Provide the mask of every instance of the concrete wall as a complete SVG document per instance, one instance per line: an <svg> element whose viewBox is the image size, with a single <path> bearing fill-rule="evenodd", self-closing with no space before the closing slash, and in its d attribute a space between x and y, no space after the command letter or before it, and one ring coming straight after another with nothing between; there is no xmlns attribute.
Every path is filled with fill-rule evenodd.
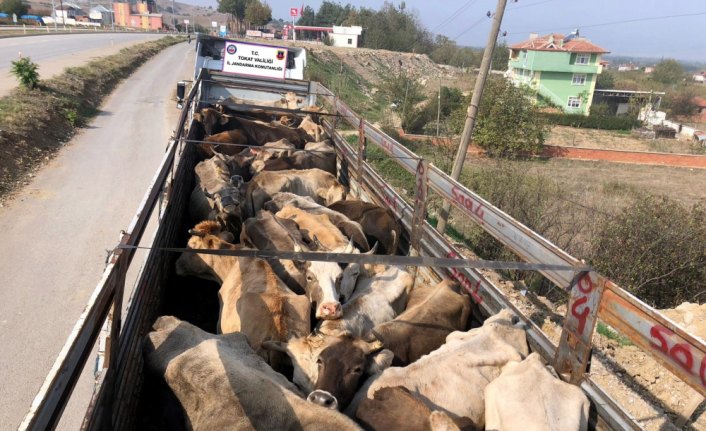
<svg viewBox="0 0 706 431"><path fill-rule="evenodd" d="M333 41L333 46L340 47L348 47L357 48L358 44L358 36L354 35L339 34L329 33L328 36Z"/></svg>

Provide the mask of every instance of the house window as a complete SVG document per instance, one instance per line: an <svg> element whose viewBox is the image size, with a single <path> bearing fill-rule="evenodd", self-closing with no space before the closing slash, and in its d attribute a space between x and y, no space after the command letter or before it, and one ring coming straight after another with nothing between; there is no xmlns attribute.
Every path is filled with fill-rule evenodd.
<svg viewBox="0 0 706 431"><path fill-rule="evenodd" d="M348 44L351 45L352 45L352 39L349 38L348 40Z"/></svg>
<svg viewBox="0 0 706 431"><path fill-rule="evenodd" d="M568 98L568 100L567 107L572 108L580 108L581 106L581 99L578 97L572 97L574 96Z"/></svg>
<svg viewBox="0 0 706 431"><path fill-rule="evenodd" d="M573 74L572 81L572 85L584 85L586 81L586 74Z"/></svg>
<svg viewBox="0 0 706 431"><path fill-rule="evenodd" d="M590 54L578 54L576 58L576 64L589 64L590 60Z"/></svg>

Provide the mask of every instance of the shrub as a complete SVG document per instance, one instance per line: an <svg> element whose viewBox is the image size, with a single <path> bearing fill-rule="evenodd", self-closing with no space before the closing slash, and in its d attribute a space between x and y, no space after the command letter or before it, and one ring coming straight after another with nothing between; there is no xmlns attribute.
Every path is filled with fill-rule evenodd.
<svg viewBox="0 0 706 431"><path fill-rule="evenodd" d="M673 307L684 301L695 301L706 287L706 208L702 206L686 207L665 197L644 195L638 197L619 214L613 218L605 220L598 231L594 240L592 263L599 272L607 276L646 302L659 308Z"/></svg>
<svg viewBox="0 0 706 431"><path fill-rule="evenodd" d="M551 124L583 128L611 130L628 130L640 126L641 122L635 118L628 116L614 116L594 115L586 116L578 114L544 113L541 115Z"/></svg>
<svg viewBox="0 0 706 431"><path fill-rule="evenodd" d="M34 63L28 56L11 62L11 73L16 76L22 86L31 89L35 88L37 86L39 81L38 64Z"/></svg>

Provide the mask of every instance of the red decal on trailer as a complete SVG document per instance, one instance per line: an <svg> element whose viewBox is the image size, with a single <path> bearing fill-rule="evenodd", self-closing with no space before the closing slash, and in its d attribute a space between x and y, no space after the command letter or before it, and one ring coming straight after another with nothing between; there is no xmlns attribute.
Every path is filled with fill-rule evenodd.
<svg viewBox="0 0 706 431"><path fill-rule="evenodd" d="M580 297L573 305L571 311L573 316L578 319L577 330L579 335L583 334L585 328L586 320L590 312L590 307L586 306L581 312L578 312L578 307L588 302L588 297Z"/></svg>
<svg viewBox="0 0 706 431"><path fill-rule="evenodd" d="M452 189L452 196L453 200L466 209L472 214L476 216L481 224L485 223L484 222L484 208L482 204L478 202L461 190L454 186Z"/></svg>
<svg viewBox="0 0 706 431"><path fill-rule="evenodd" d="M385 151L391 155L393 155L393 143L384 138L382 138L381 142L381 146Z"/></svg>
<svg viewBox="0 0 706 431"><path fill-rule="evenodd" d="M452 275L468 293L469 293L476 304L481 304L483 301L482 297L479 296L480 287L481 283L479 279L475 284L470 280L457 268L449 268ZM449 252L446 257L453 258L458 258L459 256L456 252Z"/></svg>
<svg viewBox="0 0 706 431"><path fill-rule="evenodd" d="M686 343L675 342L673 338L675 335L672 331L658 324L650 327L650 335L653 340L649 343L654 349L666 355L669 359L677 364L683 369L693 376L699 378L702 385L706 387L706 356L697 350L696 353L692 350L692 346ZM693 369L698 360L699 366L698 371ZM670 346L671 341L675 343Z"/></svg>

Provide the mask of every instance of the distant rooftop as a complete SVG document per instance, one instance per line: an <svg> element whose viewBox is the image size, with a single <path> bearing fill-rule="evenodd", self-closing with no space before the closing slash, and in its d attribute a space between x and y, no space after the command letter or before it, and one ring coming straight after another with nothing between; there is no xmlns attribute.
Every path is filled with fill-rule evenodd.
<svg viewBox="0 0 706 431"><path fill-rule="evenodd" d="M540 51L573 52L582 53L608 53L609 51L592 43L586 39L574 34L567 36L557 33L547 35L539 36L535 34L531 34L528 40L510 46L511 49L516 49Z"/></svg>

